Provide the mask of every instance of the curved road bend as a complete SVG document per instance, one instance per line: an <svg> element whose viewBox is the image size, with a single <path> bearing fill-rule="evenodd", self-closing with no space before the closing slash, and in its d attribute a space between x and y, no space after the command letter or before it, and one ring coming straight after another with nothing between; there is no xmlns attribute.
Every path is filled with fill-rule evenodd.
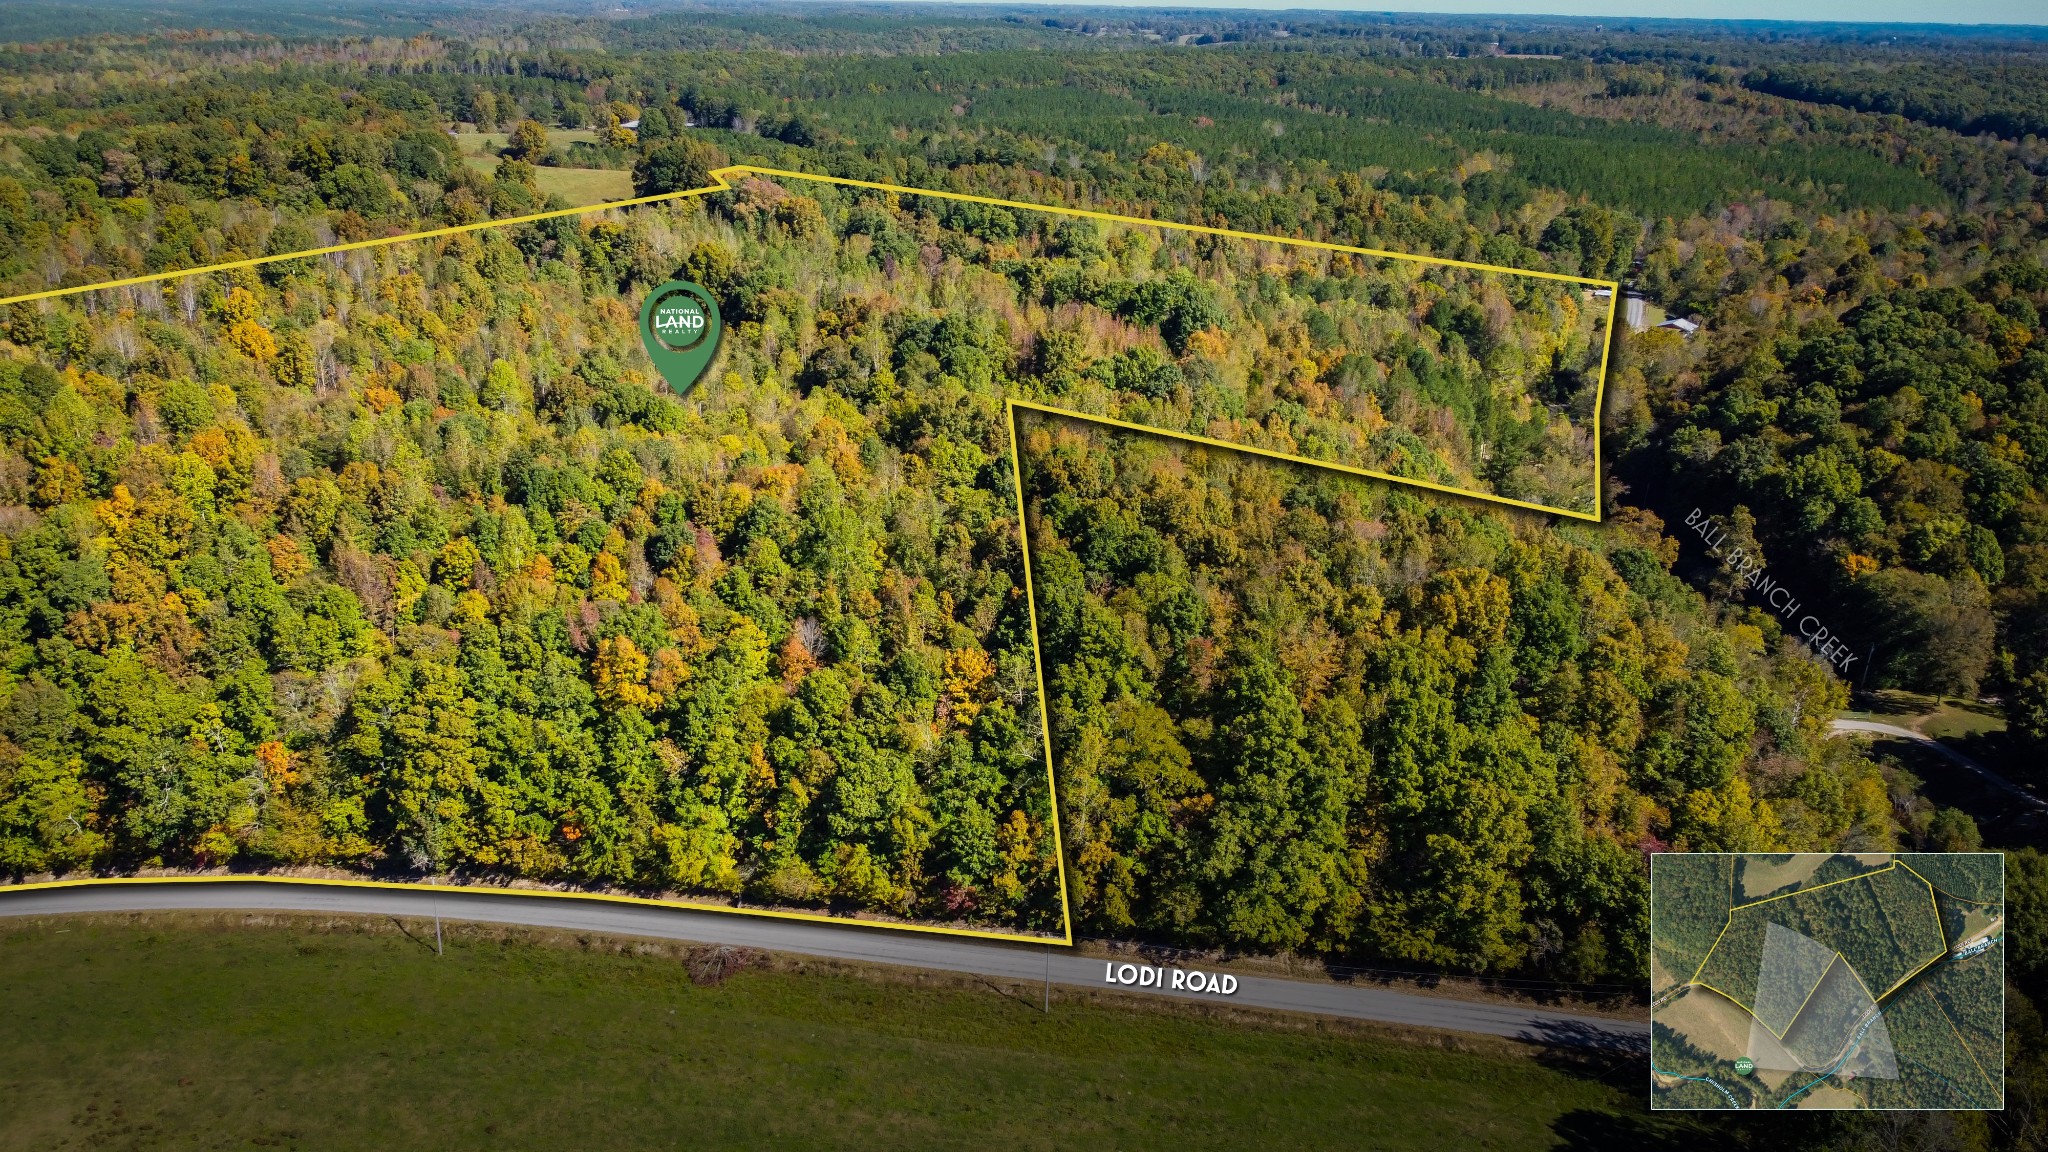
<svg viewBox="0 0 2048 1152"><path fill-rule="evenodd" d="M2020 787L1974 759L1929 736L1907 728L1879 722L1837 718L1830 723L1833 734L1853 733L1875 735L1906 740L1928 748L1948 760L1976 774L1997 790L2037 811L2048 811L2048 802Z"/></svg>
<svg viewBox="0 0 2048 1152"><path fill-rule="evenodd" d="M1507 1004L1474 1002L1335 983L1316 983L1240 974L1238 992L1228 997L1105 984L1103 959L1081 957L1048 947L720 913L441 888L414 891L333 887L268 880L155 886L126 884L90 885L12 892L0 889L0 916L208 909L303 911L379 916L439 917L615 935L676 939L875 964L932 969L1035 983L1048 979L1059 984L1366 1020L1415 1027L1470 1032L1550 1044L1647 1052L1649 1029L1647 1023Z"/></svg>

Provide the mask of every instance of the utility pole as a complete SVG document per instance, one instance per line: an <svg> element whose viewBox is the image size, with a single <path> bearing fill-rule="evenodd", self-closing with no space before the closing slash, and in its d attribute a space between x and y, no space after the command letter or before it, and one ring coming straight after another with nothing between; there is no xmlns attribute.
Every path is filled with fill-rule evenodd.
<svg viewBox="0 0 2048 1152"><path fill-rule="evenodd" d="M1044 996L1044 1011L1049 1017L1050 1009L1050 971L1051 949L1049 943L1045 946L1046 966L1046 972Z"/></svg>
<svg viewBox="0 0 2048 1152"><path fill-rule="evenodd" d="M435 890L430 897L432 904L436 930L436 946L437 956L444 956L441 920L438 910L438 901L437 880L430 874L429 881L430 888Z"/></svg>

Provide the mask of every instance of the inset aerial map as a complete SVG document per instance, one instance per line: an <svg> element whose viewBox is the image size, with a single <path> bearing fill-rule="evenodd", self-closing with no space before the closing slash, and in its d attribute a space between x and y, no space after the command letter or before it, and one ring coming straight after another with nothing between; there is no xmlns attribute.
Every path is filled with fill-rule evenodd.
<svg viewBox="0 0 2048 1152"><path fill-rule="evenodd" d="M2004 858L1998 853L1888 854L1672 854L1652 856L1652 1107L1658 1109L2000 1109L2004 1102Z"/></svg>

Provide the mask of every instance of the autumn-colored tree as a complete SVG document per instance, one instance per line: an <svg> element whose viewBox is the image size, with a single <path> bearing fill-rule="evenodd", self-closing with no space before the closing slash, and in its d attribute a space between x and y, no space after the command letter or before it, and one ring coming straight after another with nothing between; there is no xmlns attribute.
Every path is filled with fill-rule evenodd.
<svg viewBox="0 0 2048 1152"><path fill-rule="evenodd" d="M549 144L546 129L537 121L529 118L521 121L508 135L504 154L513 159L536 163L546 154Z"/></svg>
<svg viewBox="0 0 2048 1152"><path fill-rule="evenodd" d="M647 709L655 704L655 698L647 686L649 658L638 649L630 637L624 635L598 641L597 650L592 662L592 676L599 701L607 706Z"/></svg>

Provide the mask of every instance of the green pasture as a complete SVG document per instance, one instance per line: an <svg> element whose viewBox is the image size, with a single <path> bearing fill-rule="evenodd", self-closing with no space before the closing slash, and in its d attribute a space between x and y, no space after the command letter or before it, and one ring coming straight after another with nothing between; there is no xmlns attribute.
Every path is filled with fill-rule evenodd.
<svg viewBox="0 0 2048 1152"><path fill-rule="evenodd" d="M1648 1117L1634 1068L1488 1041L1186 1015L1056 994L1048 1016L1038 990L791 966L745 969L714 983L672 946L555 939L449 924L445 956L435 954L433 924L361 924L292 919L246 928L238 917L196 915L150 918L51 919L0 927L0 1147L245 1148L826 1147L1527 1149L1566 1146L1682 1147L1684 1131Z"/></svg>

